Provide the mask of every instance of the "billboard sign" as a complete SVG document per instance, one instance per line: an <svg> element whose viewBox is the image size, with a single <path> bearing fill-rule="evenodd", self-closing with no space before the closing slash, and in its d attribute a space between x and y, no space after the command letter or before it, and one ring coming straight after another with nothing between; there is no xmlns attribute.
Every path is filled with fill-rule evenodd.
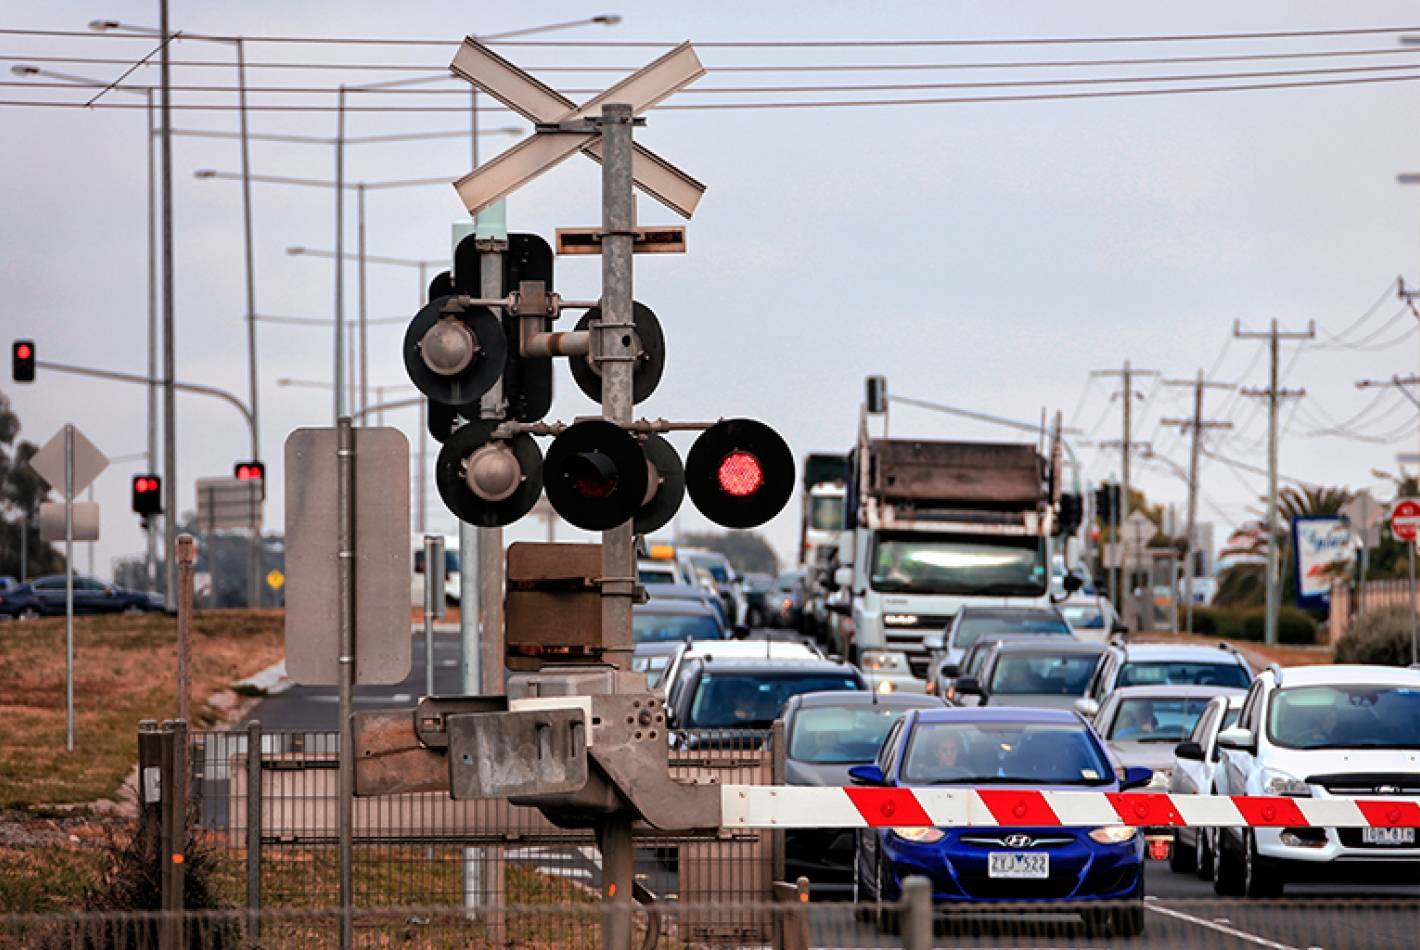
<svg viewBox="0 0 1420 950"><path fill-rule="evenodd" d="M1333 515L1321 516L1303 516L1295 518L1292 525L1294 564L1298 606L1305 609L1323 609L1328 606L1332 583L1336 580L1348 578L1353 568L1355 554L1350 528L1342 517Z"/></svg>

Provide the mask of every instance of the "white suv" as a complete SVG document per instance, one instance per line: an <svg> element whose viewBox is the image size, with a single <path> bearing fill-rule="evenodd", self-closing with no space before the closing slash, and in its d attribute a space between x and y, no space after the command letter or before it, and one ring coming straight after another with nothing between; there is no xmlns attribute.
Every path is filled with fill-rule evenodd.
<svg viewBox="0 0 1420 950"><path fill-rule="evenodd" d="M1223 730L1216 739L1223 756L1214 778L1217 794L1328 798L1420 796L1420 670L1378 666L1344 665L1280 669L1274 665L1259 675L1248 692L1236 726ZM1220 828L1213 886L1220 895L1263 897L1280 895L1287 881L1358 882L1367 877L1379 882L1408 883L1420 878L1420 853L1414 828Z"/></svg>

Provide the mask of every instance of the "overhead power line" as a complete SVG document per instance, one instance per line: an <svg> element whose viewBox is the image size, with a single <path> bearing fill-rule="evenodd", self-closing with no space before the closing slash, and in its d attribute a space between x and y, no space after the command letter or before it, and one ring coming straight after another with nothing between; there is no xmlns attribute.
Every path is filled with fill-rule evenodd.
<svg viewBox="0 0 1420 950"><path fill-rule="evenodd" d="M1200 86L987 96L931 97L770 102L685 103L661 104L650 108L660 111L742 111L882 107L1134 98L1173 95L1247 92L1420 81L1420 73L1400 75L1245 84ZM470 107L409 105L401 106L370 106L346 105L345 113L443 113L468 115ZM247 112L290 113L334 113L340 111L335 105L247 105ZM32 100L0 100L0 106L51 108L85 108L85 103ZM175 111L202 112L226 112L238 110L236 105L175 103L170 108ZM100 109L146 109L142 103L100 102L88 108ZM505 112L504 108L478 108L479 112Z"/></svg>

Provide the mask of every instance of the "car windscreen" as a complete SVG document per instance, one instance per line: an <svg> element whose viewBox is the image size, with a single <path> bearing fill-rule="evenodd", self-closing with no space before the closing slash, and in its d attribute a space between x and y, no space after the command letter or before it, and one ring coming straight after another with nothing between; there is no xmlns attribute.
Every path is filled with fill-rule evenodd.
<svg viewBox="0 0 1420 950"><path fill-rule="evenodd" d="M635 643L668 642L686 640L716 640L725 638L725 631L713 615L705 614L660 613L651 610L638 610L633 613L633 631Z"/></svg>
<svg viewBox="0 0 1420 950"><path fill-rule="evenodd" d="M1016 614L970 614L963 618L957 629L953 643L958 649L973 645L984 636L995 634L1015 634L1072 636L1072 630L1060 617L1051 613L1042 611Z"/></svg>
<svg viewBox="0 0 1420 950"><path fill-rule="evenodd" d="M768 729L791 696L807 692L861 689L857 679L851 675L825 672L761 673L720 673L711 671L703 674L696 690L684 728L697 729Z"/></svg>
<svg viewBox="0 0 1420 950"><path fill-rule="evenodd" d="M1100 629L1105 626L1104 615L1100 608L1092 605L1066 605L1059 607L1071 627L1083 629Z"/></svg>
<svg viewBox="0 0 1420 950"><path fill-rule="evenodd" d="M810 527L816 530L831 531L841 530L843 521L844 498L840 496L812 498L810 509Z"/></svg>
<svg viewBox="0 0 1420 950"><path fill-rule="evenodd" d="M1139 661L1125 663L1118 676L1117 687L1144 685L1200 685L1245 688L1249 686L1251 677L1247 670L1238 663L1213 663L1193 661Z"/></svg>
<svg viewBox="0 0 1420 950"><path fill-rule="evenodd" d="M1301 749L1339 748L1344 749L1420 749L1420 689L1400 686L1364 685L1319 685L1282 688L1272 695L1267 722L1268 735L1276 745Z"/></svg>
<svg viewBox="0 0 1420 950"><path fill-rule="evenodd" d="M1121 700L1106 737L1117 741L1175 743L1187 739L1209 701L1208 697L1186 698L1153 698L1141 697Z"/></svg>
<svg viewBox="0 0 1420 950"><path fill-rule="evenodd" d="M911 733L901 776L905 784L1015 784L1038 785L1104 785L1113 783L1114 771L1082 723L1030 722L974 722L918 723Z"/></svg>
<svg viewBox="0 0 1420 950"><path fill-rule="evenodd" d="M1006 653L1000 655L992 670L988 691L993 694L1028 694L1083 695L1096 666L1098 658L1095 654L1054 655L1043 653Z"/></svg>
<svg viewBox="0 0 1420 950"><path fill-rule="evenodd" d="M677 584L678 579L673 571L669 569L651 568L638 568L638 581L642 584L659 584L670 585Z"/></svg>
<svg viewBox="0 0 1420 950"><path fill-rule="evenodd" d="M724 562L717 559L693 557L691 559L693 564L708 571L717 583L724 584L729 583L729 572Z"/></svg>
<svg viewBox="0 0 1420 950"><path fill-rule="evenodd" d="M787 753L789 758L816 764L836 764L869 763L875 759L888 730L907 711L907 707L871 706L802 708L794 715Z"/></svg>
<svg viewBox="0 0 1420 950"><path fill-rule="evenodd" d="M878 591L968 595L1041 596L1048 590L1048 574L1043 541L1039 539L1004 536L981 537L880 531L875 537L871 561L871 585Z"/></svg>

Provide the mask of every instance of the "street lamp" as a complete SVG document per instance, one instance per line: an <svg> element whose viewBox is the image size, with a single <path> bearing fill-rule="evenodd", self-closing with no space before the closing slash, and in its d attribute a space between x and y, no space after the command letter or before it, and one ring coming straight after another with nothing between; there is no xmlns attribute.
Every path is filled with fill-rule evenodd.
<svg viewBox="0 0 1420 950"><path fill-rule="evenodd" d="M147 465L150 472L158 472L158 389L154 381L158 376L158 340L155 197L155 176L153 91L151 87L141 90L119 87L120 91L144 96L146 104L147 132L147 310L148 377L147 424ZM66 73L28 64L17 64L11 67L12 74L23 78L36 77L50 78L81 85L101 88L107 84L94 78ZM158 523L156 519L149 519L146 530L145 571L150 589L157 586L157 570Z"/></svg>

